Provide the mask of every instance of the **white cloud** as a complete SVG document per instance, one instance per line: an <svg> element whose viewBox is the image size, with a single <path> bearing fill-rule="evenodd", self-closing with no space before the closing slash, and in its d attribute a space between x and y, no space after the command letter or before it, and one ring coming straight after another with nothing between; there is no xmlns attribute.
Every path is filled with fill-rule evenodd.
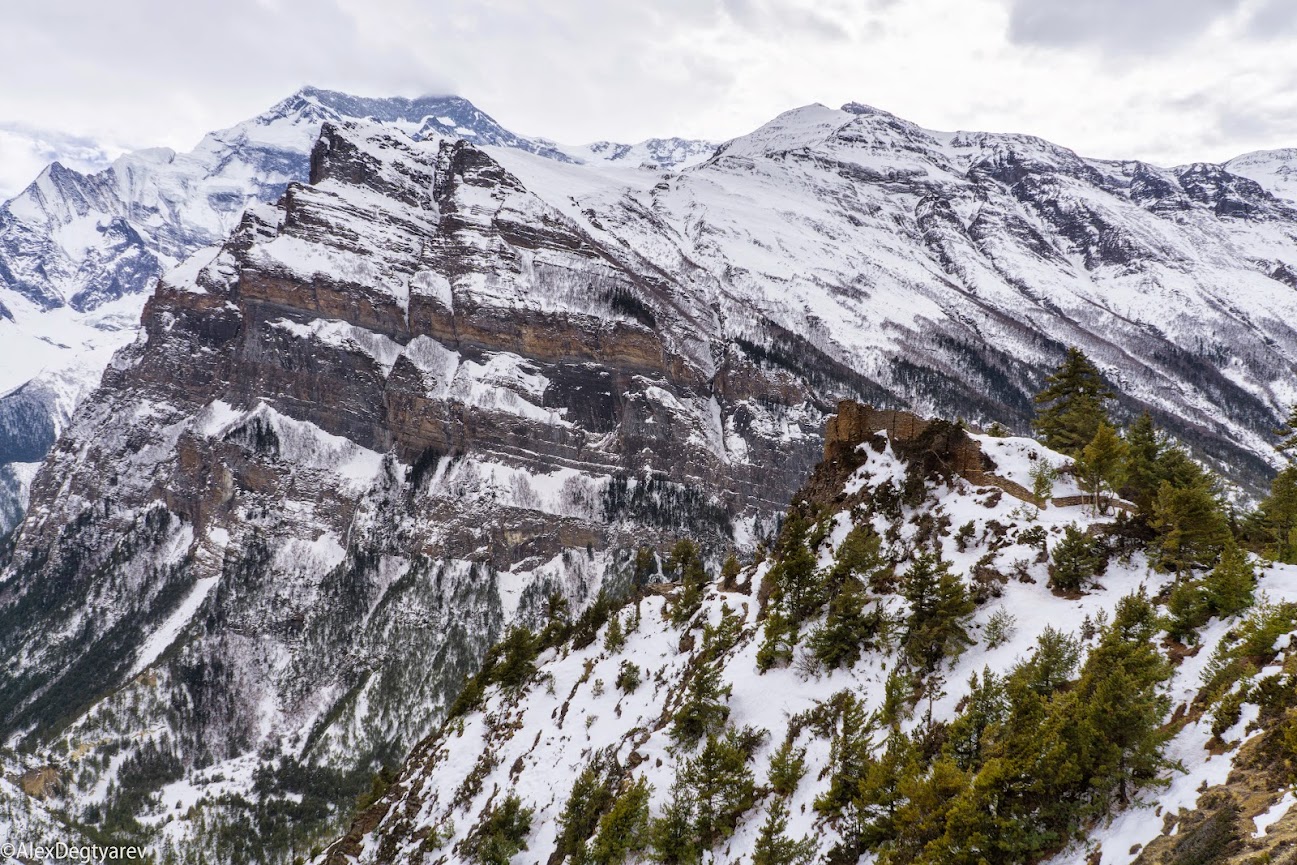
<svg viewBox="0 0 1297 865"><path fill-rule="evenodd" d="M1119 54L1149 55L1173 48L1188 38L1200 33L1218 19L1239 9L1241 0L1085 0L1015 0L1011 3L1010 36L1014 41L1055 46L1091 45Z"/></svg>
<svg viewBox="0 0 1297 865"><path fill-rule="evenodd" d="M58 161L69 167L83 171L96 171L105 167L122 151L105 147L92 139L48 130L33 129L16 123L0 122L0 201L8 198L26 186L51 162Z"/></svg>

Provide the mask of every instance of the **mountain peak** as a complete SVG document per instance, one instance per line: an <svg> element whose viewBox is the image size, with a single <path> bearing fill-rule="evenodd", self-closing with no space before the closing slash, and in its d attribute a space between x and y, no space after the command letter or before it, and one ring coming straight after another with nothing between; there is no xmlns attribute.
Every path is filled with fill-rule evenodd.
<svg viewBox="0 0 1297 865"><path fill-rule="evenodd" d="M272 121L295 115L323 116L336 120L369 120L381 123L417 123L430 113L455 109L473 111L474 107L468 100L453 95L433 95L410 98L397 96L383 97L362 96L310 86L304 86L270 108L260 117Z"/></svg>
<svg viewBox="0 0 1297 865"><path fill-rule="evenodd" d="M514 148L570 163L571 158L544 142L518 135L508 130L466 98L455 95L428 95L416 97L367 97L305 86L256 119L258 124L264 126L275 125L288 118L311 123L361 121L376 123L396 129L416 140L438 137L461 138L476 144Z"/></svg>
<svg viewBox="0 0 1297 865"><path fill-rule="evenodd" d="M841 106L840 110L847 113L860 116L881 116L889 118L894 118L897 116L889 112L872 106L857 102L853 101L845 103Z"/></svg>
<svg viewBox="0 0 1297 865"><path fill-rule="evenodd" d="M285 102L308 102L332 111L341 117L390 123L403 121L412 122L420 121L431 113L448 111L477 112L476 107L467 99L453 94L430 94L411 98L398 96L380 97L367 97L305 85Z"/></svg>
<svg viewBox="0 0 1297 865"><path fill-rule="evenodd" d="M844 111L833 109L819 103L813 103L784 112L747 135L736 138L721 147L720 152L726 155L751 158L773 153L814 146L821 143L852 120L852 116Z"/></svg>
<svg viewBox="0 0 1297 865"><path fill-rule="evenodd" d="M1273 195L1291 202L1297 202L1297 148L1283 148L1279 149L1255 151L1243 154L1224 163L1224 168L1232 173L1249 179L1259 184Z"/></svg>

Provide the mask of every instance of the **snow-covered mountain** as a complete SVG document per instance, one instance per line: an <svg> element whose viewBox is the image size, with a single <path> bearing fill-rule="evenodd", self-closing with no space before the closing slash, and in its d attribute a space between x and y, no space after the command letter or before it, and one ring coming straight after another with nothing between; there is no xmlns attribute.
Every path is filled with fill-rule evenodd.
<svg viewBox="0 0 1297 865"><path fill-rule="evenodd" d="M1256 182L1273 195L1297 205L1297 147L1284 149L1253 152L1231 159L1222 166L1231 173L1248 178Z"/></svg>
<svg viewBox="0 0 1297 865"><path fill-rule="evenodd" d="M0 534L9 529L21 514L31 474L83 395L95 387L112 353L136 338L141 307L159 276L202 248L224 242L250 204L274 202L291 181L304 181L309 174L308 156L323 123L363 120L395 129L417 140L432 137L460 138L484 145L515 148L562 161L617 160L664 169L711 151L712 144L678 139L654 139L635 146L606 143L585 148L566 148L514 134L461 97L366 98L307 87L258 116L205 137L192 152L180 153L161 148L124 154L103 171L85 174L54 162L18 196L0 206L0 456Z"/></svg>
<svg viewBox="0 0 1297 865"><path fill-rule="evenodd" d="M576 161L583 163L608 163L662 169L683 169L702 162L712 155L718 146L714 143L700 140L673 137L648 139L633 145L602 141L578 147L562 148L564 152Z"/></svg>
<svg viewBox="0 0 1297 865"><path fill-rule="evenodd" d="M311 151L308 183L290 182L275 204L248 207L230 238L170 270L143 308L143 334L117 353L32 480L31 509L6 549L0 588L0 735L70 773L78 819L115 814L113 828L202 845L219 837L301 852L334 828L374 767L397 760L440 721L463 680L509 621L540 621L552 606L586 607L601 586L625 584L649 555L688 535L711 549L754 550L821 454L823 423L840 396L1027 430L1033 394L1070 344L1081 345L1118 386L1121 414L1144 410L1232 477L1254 489L1269 469L1267 435L1295 397L1297 212L1259 183L1210 164L1171 169L1090 160L1029 136L931 132L872 108L797 108L678 172L469 141L461 134L413 138L388 124L325 122ZM167 814L207 797L202 820L173 828L146 798L166 785ZM289 837L265 813L298 814Z"/></svg>

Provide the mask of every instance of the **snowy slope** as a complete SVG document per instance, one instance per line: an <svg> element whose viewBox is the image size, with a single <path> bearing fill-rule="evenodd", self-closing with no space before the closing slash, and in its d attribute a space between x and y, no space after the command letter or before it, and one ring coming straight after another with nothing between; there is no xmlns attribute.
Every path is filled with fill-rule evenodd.
<svg viewBox="0 0 1297 865"><path fill-rule="evenodd" d="M598 164L603 163L660 169L683 169L700 163L712 155L717 146L714 142L702 140L672 137L647 139L635 144L623 144L607 141L602 141L580 146L558 146L564 153L580 163Z"/></svg>
<svg viewBox="0 0 1297 865"><path fill-rule="evenodd" d="M852 668L829 671L814 660L804 641L792 665L761 672L756 657L763 636L757 588L772 566L768 560L747 568L736 589L712 583L698 612L681 625L671 622L682 589L651 593L613 614L626 635L624 645L609 644L609 624L583 649L566 644L542 653L524 686L490 685L479 708L471 709L418 746L383 799L358 818L351 833L317 861L332 863L401 861L422 854L445 863L473 862L466 846L509 794L534 811L517 862L544 862L556 848L575 779L602 754L615 792L643 779L649 786L651 816L661 817L674 802L673 779L700 750L672 741L672 719L702 665L719 667L730 729L751 728L762 737L747 766L757 784L755 803L744 810L732 833L703 854L702 862L750 863L761 827L780 800L788 809L787 838L808 839L819 862L837 845L847 824L820 815L813 803L827 791L837 759L832 739L808 720L848 692L878 719L899 654L893 647L868 650ZM1142 553L1112 561L1095 588L1079 598L1051 592L1034 532L1052 549L1065 526L1100 527L1105 521L1079 506L1039 509L989 487L977 488L961 479L929 487L929 500L891 520L870 507L866 516L849 505L889 484L903 485L907 468L889 447L879 452L862 443L863 463L841 489L842 510L825 514L831 529L816 551L820 568L828 568L848 531L865 519L886 542L885 551L902 570L924 518L934 518L950 527L973 526L967 548L957 548L946 529L936 543L970 592L979 566L1015 574L979 604L972 618L974 645L931 675L924 698L903 718L899 727L910 735L954 719L967 703L970 678L988 668L1000 674L1032 656L1039 636L1050 626L1078 636L1082 622L1110 621L1120 597L1141 592L1155 597L1170 585L1171 576L1153 571ZM1167 745L1166 786L1150 785L1125 809L1102 816L1051 862L1128 863L1147 844L1189 819L1203 790L1225 784L1245 741L1256 737L1255 708L1244 705L1239 723L1213 742L1212 717L1193 713ZM1211 622L1203 631L1199 648L1177 666L1164 691L1180 718L1201 688L1206 662L1237 620ZM1025 485L1033 461L1069 462L1029 440L977 438L986 450L995 452L1000 476ZM770 789L771 761L786 740L805 752L802 779L782 799ZM1249 802L1241 819L1255 818L1257 839L1294 804L1290 793L1271 788ZM1293 568L1273 565L1262 572L1257 591L1274 603L1297 601ZM870 597L899 621L909 610L901 596L883 593ZM1292 670L1283 637L1262 676ZM715 649L704 630L718 631L726 618L737 632ZM639 686L628 689L616 684L629 663L639 667ZM992 617L1008 617L1008 634L992 642L988 636ZM880 720L874 732L873 758L884 754L888 730ZM1083 654L1095 646L1093 636L1077 638ZM642 851L625 861L652 862Z"/></svg>
<svg viewBox="0 0 1297 865"><path fill-rule="evenodd" d="M1290 148L1266 151L1258 151L1242 155L1226 162L1223 166L1230 172L1253 180L1275 196L1290 201L1297 202L1297 149Z"/></svg>
<svg viewBox="0 0 1297 865"><path fill-rule="evenodd" d="M62 860L56 857L55 845L61 842L73 848L90 843L81 837L63 821L47 811L41 802L25 795L10 778L0 776L0 838L4 839L5 849L0 849L0 865L27 865L35 863L52 865ZM21 858L17 855L8 855L7 844L22 844L31 845ZM49 854L36 858L34 849L38 845L49 849ZM21 852L15 848L14 854Z"/></svg>

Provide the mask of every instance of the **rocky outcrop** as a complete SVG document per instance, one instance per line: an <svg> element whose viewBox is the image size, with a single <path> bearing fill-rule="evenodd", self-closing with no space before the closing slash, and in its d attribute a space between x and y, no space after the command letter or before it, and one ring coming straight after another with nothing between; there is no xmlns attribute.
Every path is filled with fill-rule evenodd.
<svg viewBox="0 0 1297 865"><path fill-rule="evenodd" d="M879 409L848 400L839 402L836 414L828 418L825 432L823 461L816 473L829 472L829 480L818 482L818 488L827 484L836 490L859 462L857 451L863 446L878 446L882 434L900 452L910 457L927 456L941 473L947 476L957 476L977 486L996 488L1018 500L1039 507L1074 507L1093 503L1093 496L1076 495L1041 498L1021 483L997 474L995 462L985 454L979 441L966 433L963 428L945 421L935 422L942 428L930 437L924 435L934 428L934 422L907 411ZM1136 505L1119 499L1105 501L1105 506L1134 513Z"/></svg>
<svg viewBox="0 0 1297 865"><path fill-rule="evenodd" d="M453 96L366 98L307 87L254 118L206 136L192 153L155 149L126 154L100 173L85 174L55 163L14 199L0 205L0 340L11 349L2 355L7 374L0 376L0 416L8 414L13 389L25 387L54 394L18 429L0 419L0 535L10 530L20 516L31 471L12 463L41 461L83 394L94 388L113 351L129 343L140 325L140 308L162 274L202 248L225 242L249 205L277 201L290 183L309 180L312 148L324 124L365 120L418 140L465 140L477 146L508 147L564 163L642 160L661 170L684 160L696 160L710 148L703 141L654 140L635 147L608 144L609 151L558 146L512 133L465 99ZM8 459L12 437L45 442L31 459ZM336 172L349 162L335 157L327 162Z"/></svg>
<svg viewBox="0 0 1297 865"><path fill-rule="evenodd" d="M882 410L848 400L839 402L836 414L827 419L824 443L824 462L829 463L848 458L861 446L871 442L881 433L902 453L920 449L934 458L945 473L963 478L976 485L1001 486L1022 500L1034 500L1029 491L1016 492L1020 485L994 474L995 463L984 454L978 441L969 436L960 426L940 421L941 429L929 437L924 434L936 429L933 421L904 410Z"/></svg>
<svg viewBox="0 0 1297 865"><path fill-rule="evenodd" d="M59 792L64 786L57 767L46 766L29 770L16 778L17 785L26 795L38 800L45 799Z"/></svg>

